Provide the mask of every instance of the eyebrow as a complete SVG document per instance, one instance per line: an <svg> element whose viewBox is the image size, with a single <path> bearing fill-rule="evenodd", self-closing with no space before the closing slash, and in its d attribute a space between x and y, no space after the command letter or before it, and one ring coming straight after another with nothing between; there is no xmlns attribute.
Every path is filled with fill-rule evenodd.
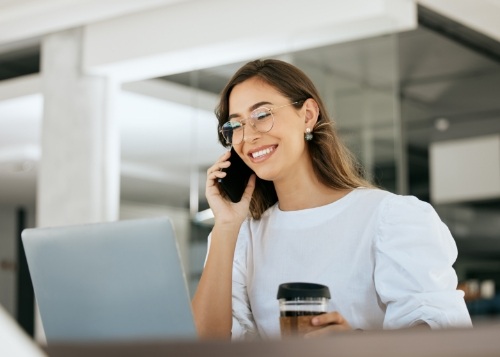
<svg viewBox="0 0 500 357"><path fill-rule="evenodd" d="M267 104L271 104L272 106L272 103L267 101L260 101L262 102L258 102L249 107L249 110L252 111L262 106ZM230 120L234 118L240 117L242 115L236 114L231 114L230 116L229 114L228 120Z"/></svg>

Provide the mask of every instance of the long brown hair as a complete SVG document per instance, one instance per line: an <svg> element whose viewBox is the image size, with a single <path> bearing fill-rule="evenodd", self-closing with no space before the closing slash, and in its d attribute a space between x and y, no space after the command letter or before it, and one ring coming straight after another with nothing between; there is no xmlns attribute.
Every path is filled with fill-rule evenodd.
<svg viewBox="0 0 500 357"><path fill-rule="evenodd" d="M316 124L313 129L313 139L308 141L309 151L312 161L314 171L320 182L331 188L338 189L347 189L359 187L372 187L372 184L363 178L363 170L347 147L340 140L334 123L329 116L315 86L305 73L291 64L275 59L249 61L235 73L221 93L219 103L214 111L218 120L220 129L229 116L229 96L235 86L253 77L257 77L273 87L292 102L299 101L294 107L300 108L306 99L311 98L315 100L319 107L319 116ZM277 195L272 182L263 180L257 177L255 190L250 205L250 214L255 219L259 219L265 210L277 202ZM219 140L224 147L228 146L219 129Z"/></svg>

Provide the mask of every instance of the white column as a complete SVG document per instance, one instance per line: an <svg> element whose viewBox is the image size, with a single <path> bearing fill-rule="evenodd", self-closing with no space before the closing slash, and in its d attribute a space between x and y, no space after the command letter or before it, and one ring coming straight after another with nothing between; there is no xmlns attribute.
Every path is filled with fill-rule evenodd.
<svg viewBox="0 0 500 357"><path fill-rule="evenodd" d="M49 35L42 40L42 91L44 98L44 105L41 144L42 154L38 169L37 190L37 226L41 227L118 220L119 202L119 162L120 158L119 143L119 133L111 112L112 97L117 88L112 81L103 77L89 76L82 72L81 60L82 56L82 29L74 29ZM46 340L37 314L35 329L35 337L41 344Z"/></svg>
<svg viewBox="0 0 500 357"><path fill-rule="evenodd" d="M49 226L114 220L118 218L119 200L119 134L111 113L112 96L116 89L110 79L83 74L81 69L82 47L82 32L79 28L46 36L42 42L42 87L44 99L44 108L42 130L42 154L38 175L37 198L37 226Z"/></svg>

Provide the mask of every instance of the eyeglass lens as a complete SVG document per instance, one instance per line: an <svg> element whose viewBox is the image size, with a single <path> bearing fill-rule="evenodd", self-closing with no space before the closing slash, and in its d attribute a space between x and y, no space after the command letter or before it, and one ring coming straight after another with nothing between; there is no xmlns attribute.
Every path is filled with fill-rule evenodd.
<svg viewBox="0 0 500 357"><path fill-rule="evenodd" d="M221 131L225 139L228 144L238 144L243 141L244 133L244 126L249 124L257 131L263 133L269 132L272 128L274 123L274 119L271 110L267 108L262 107L256 109L252 111L248 119L245 119L241 121L229 121L224 124Z"/></svg>

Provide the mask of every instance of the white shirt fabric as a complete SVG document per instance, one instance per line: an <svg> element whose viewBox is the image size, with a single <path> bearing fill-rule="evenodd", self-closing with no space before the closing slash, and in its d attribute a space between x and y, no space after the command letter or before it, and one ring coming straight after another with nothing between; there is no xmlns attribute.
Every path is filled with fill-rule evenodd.
<svg viewBox="0 0 500 357"><path fill-rule="evenodd" d="M253 337L274 338L280 334L277 292L279 284L289 282L312 282L328 286L331 293L329 311L339 311L354 329L394 329L407 327L424 322L433 328L470 327L471 321L461 291L457 290L457 276L452 266L457 256L456 244L447 227L440 219L432 206L411 196L400 196L379 189L358 188L337 201L321 207L296 211L281 211L277 204L267 210L259 220L249 219L243 223L239 233L233 265L233 339Z"/></svg>

